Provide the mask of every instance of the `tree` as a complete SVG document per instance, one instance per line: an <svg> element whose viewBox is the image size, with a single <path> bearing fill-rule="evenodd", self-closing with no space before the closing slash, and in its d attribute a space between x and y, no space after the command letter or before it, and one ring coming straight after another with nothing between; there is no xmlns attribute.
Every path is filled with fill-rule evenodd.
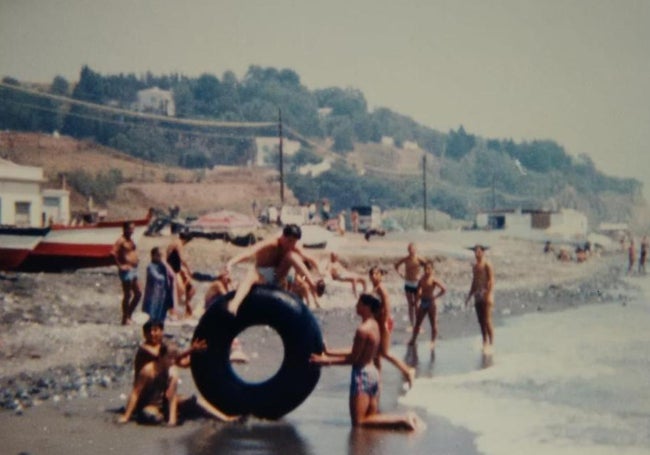
<svg viewBox="0 0 650 455"><path fill-rule="evenodd" d="M342 121L333 129L332 134L333 140L334 138L333 150L339 152L345 152L350 151L354 149L354 135L352 127L349 122Z"/></svg>
<svg viewBox="0 0 650 455"><path fill-rule="evenodd" d="M458 160L465 156L472 150L476 143L475 136L466 133L462 124L457 131L450 130L448 134L445 149L445 155L450 158Z"/></svg>
<svg viewBox="0 0 650 455"><path fill-rule="evenodd" d="M227 71L223 74L222 78L219 102L221 107L221 118L225 120L241 120L242 116L237 78L232 71Z"/></svg>
<svg viewBox="0 0 650 455"><path fill-rule="evenodd" d="M197 115L209 117L218 117L220 112L219 100L221 92L220 89L220 83L216 76L208 74L202 74L198 79L193 89L193 94L195 110Z"/></svg>
<svg viewBox="0 0 650 455"><path fill-rule="evenodd" d="M184 78L175 85L173 89L173 93L176 115L177 117L184 118L192 117L195 111L195 107L194 94L193 96L191 85L188 79Z"/></svg>

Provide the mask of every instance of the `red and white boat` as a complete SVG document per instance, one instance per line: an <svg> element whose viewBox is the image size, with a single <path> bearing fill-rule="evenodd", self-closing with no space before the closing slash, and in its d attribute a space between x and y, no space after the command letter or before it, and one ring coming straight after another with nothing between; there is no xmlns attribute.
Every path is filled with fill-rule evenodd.
<svg viewBox="0 0 650 455"><path fill-rule="evenodd" d="M121 221L104 221L84 226L75 226L53 225L41 240L29 251L27 256L17 269L18 271L38 272L42 271L53 272L114 265L112 250L115 243L122 234L122 229L125 219ZM137 243L145 232L150 220L150 215L145 218L137 220L128 220L134 223L135 228L132 238Z"/></svg>
<svg viewBox="0 0 650 455"><path fill-rule="evenodd" d="M17 269L23 262L29 254L51 229L49 228L19 227L11 226L0 226L0 270L4 270L9 271Z"/></svg>

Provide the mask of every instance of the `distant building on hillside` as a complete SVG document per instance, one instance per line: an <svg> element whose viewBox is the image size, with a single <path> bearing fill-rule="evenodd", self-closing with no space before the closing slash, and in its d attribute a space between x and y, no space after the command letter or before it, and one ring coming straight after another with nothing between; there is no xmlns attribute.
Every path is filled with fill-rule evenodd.
<svg viewBox="0 0 650 455"><path fill-rule="evenodd" d="M254 162L255 166L262 167L275 166L279 159L279 139L276 137L255 137L256 151L256 156ZM285 157L294 155L302 147L299 141L289 140L285 138L283 141L283 154Z"/></svg>
<svg viewBox="0 0 650 455"><path fill-rule="evenodd" d="M385 146L389 146L391 147L395 146L395 142L393 137L387 136L382 136L381 140L381 144Z"/></svg>
<svg viewBox="0 0 650 455"><path fill-rule="evenodd" d="M495 210L479 212L476 216L476 227L480 229L502 230L514 236L545 239L549 237L556 237L568 239L580 239L586 237L588 230L588 221L586 215L573 209L563 209L558 211L536 210Z"/></svg>
<svg viewBox="0 0 650 455"><path fill-rule="evenodd" d="M163 90L157 87L152 87L152 88L141 90L137 92L137 99L135 109L140 112L152 113L171 117L175 116L175 105L172 91Z"/></svg>
<svg viewBox="0 0 650 455"><path fill-rule="evenodd" d="M316 177L325 172L331 169L333 163L328 159L326 159L316 164L307 164L298 168L298 173L302 175Z"/></svg>
<svg viewBox="0 0 650 455"><path fill-rule="evenodd" d="M402 148L405 150L420 150L419 144L417 142L411 141L404 141Z"/></svg>
<svg viewBox="0 0 650 455"><path fill-rule="evenodd" d="M320 119L324 119L330 116L333 110L332 108L328 107L322 107L324 108L319 108L317 111Z"/></svg>

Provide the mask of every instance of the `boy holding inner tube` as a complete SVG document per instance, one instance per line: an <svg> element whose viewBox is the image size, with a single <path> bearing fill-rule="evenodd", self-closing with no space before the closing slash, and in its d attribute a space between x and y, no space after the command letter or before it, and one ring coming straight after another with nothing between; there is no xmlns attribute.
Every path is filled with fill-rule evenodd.
<svg viewBox="0 0 650 455"><path fill-rule="evenodd" d="M382 304L378 299L371 295L364 293L359 298L356 305L356 311L362 320L356 330L352 347L344 350L330 350L326 348L323 354L312 354L309 361L320 366L340 365L352 365L349 405L351 421L353 427L361 426L368 427L392 429L414 430L422 425L421 420L412 412L403 415L393 414L383 414L379 412L380 372L373 362L379 352L381 338L378 319Z"/></svg>
<svg viewBox="0 0 650 455"><path fill-rule="evenodd" d="M201 398L193 397L186 399L178 395L177 391L178 381L178 374L176 367L187 368L190 364L190 357L193 352L206 349L207 345L205 340L193 340L190 349L180 352L174 347L163 342L164 330L164 325L162 321L150 320L144 324L142 329L145 340L138 349L134 362L134 383L124 413L118 418L117 422L123 424L128 422L135 413L141 423L155 424L165 422L170 426L175 426L178 422L179 407L190 413L197 413L224 421L231 421L239 418L226 415Z"/></svg>
<svg viewBox="0 0 650 455"><path fill-rule="evenodd" d="M245 251L235 256L228 261L225 268L225 272L231 272L232 266L249 259L255 259L255 266L250 269L240 283L234 296L228 305L228 309L232 314L236 314L239 307L251 289L253 285L266 283L280 285L287 276L289 271L293 267L298 275L302 275L310 288L320 297L324 291L324 283L322 279L315 282L311 275L306 263L320 273L318 267L317 261L306 253L298 243L303 233L297 224L289 224L284 227L281 236L264 240L250 247Z"/></svg>

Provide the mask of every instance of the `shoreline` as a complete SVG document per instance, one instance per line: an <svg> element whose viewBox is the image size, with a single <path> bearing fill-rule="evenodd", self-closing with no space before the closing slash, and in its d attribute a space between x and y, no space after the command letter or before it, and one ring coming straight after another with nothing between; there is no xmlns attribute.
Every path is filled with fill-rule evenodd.
<svg viewBox="0 0 650 455"><path fill-rule="evenodd" d="M141 340L140 323L125 327L117 325L120 297L117 280L113 268L83 270L67 274L20 274L0 280L3 292L0 325L6 328L0 336L0 409L29 408L33 403L77 394L84 398L90 389L123 387L131 369L132 356ZM505 285L499 279L501 264L495 265L496 276L494 322L496 328L504 318L536 311L555 311L581 304L612 301L625 301L630 284L623 279L622 256L612 254L593 258L593 264L556 264L560 268L591 266L576 281L561 274L544 287L522 281L521 286ZM463 269L469 271L469 261L454 261L437 259L436 266L447 285L448 291L439 304L439 339L480 335L473 311L462 308L469 274L458 272ZM326 340L347 340L353 332L357 321L353 310L355 301L347 284L330 282L326 296L321 301L324 309L312 309ZM392 345L404 345L409 337L407 312L400 281L392 271L386 280L395 324ZM195 326L180 322L166 324L166 330L182 348L190 343ZM365 256L357 256L350 262L355 270L378 262ZM202 307L202 291L207 287L207 283L197 283L197 295L194 300L194 308ZM425 320L419 342L429 338L430 328ZM393 259L389 257L381 263L388 269ZM150 238L148 243L153 243L160 238ZM142 260L140 277L144 276ZM453 273L444 270L450 265Z"/></svg>
<svg viewBox="0 0 650 455"><path fill-rule="evenodd" d="M123 406L131 385L132 359L140 339L140 325L119 327L119 287L113 268L56 275L21 275L1 280L3 309L0 322L4 328L0 340L0 387L1 391L0 434L14 447L23 451L34 444L49 453L88 453L91 438L127 451L140 440L156 445L161 437L173 446L186 447L184 440L203 434L213 437L213 433L236 435L243 431L266 433L268 425L293 434L306 428L308 439L318 433L314 419L322 418L348 434L347 391L337 391L346 399L337 401L336 418L316 410L317 404L304 404L277 423L253 421L240 426L202 420L188 422L176 429L149 430L135 424L119 427L113 424L114 410ZM497 275L494 318L498 348L499 325L505 319L528 313L558 311L576 306L603 303L626 303L635 281L622 277L624 255L614 254L594 258L591 264L555 264L542 256L518 258L531 266L526 272L509 250L493 258ZM463 301L469 285L469 262L465 259L436 259L436 268L449 287L439 310L439 340L480 336L473 311L463 311L457 303ZM323 302L325 309L313 311L325 338L335 347L348 345L358 320L352 311L354 299L347 284L331 286ZM408 338L406 308L399 278L391 271L387 280L395 323L392 344L401 353ZM465 449L463 453L474 453L471 434L457 429L443 419L426 415L427 425L445 429L428 432L423 437L427 445L441 444L428 438L451 434ZM324 370L318 388L307 401L335 406L323 397L349 381L347 368ZM395 369L389 368L385 374L385 392L381 398L384 410L404 409L398 402L402 384ZM189 343L194 330L193 326L168 324L165 331L182 347ZM506 283L507 277L529 274L545 267L559 272L551 277L537 277ZM377 260L361 255L349 258L350 268L356 271ZM189 372L185 372L182 390L197 394ZM80 442L70 437L71 427L92 435ZM20 436L11 429L36 433L42 440ZM151 244L162 243L168 239L154 238L142 242L141 251ZM429 328L427 322L417 342L428 340ZM214 251L198 256L190 255L199 262L209 260ZM390 269L392 257L381 262L385 268ZM223 256L230 254L227 249L217 248ZM149 453L145 448L137 446L142 453ZM520 248L522 244L516 241L513 248ZM196 242L195 250L205 246ZM356 437L349 436L351 446ZM530 244L531 252L538 246ZM128 442L113 442L117 438Z"/></svg>

